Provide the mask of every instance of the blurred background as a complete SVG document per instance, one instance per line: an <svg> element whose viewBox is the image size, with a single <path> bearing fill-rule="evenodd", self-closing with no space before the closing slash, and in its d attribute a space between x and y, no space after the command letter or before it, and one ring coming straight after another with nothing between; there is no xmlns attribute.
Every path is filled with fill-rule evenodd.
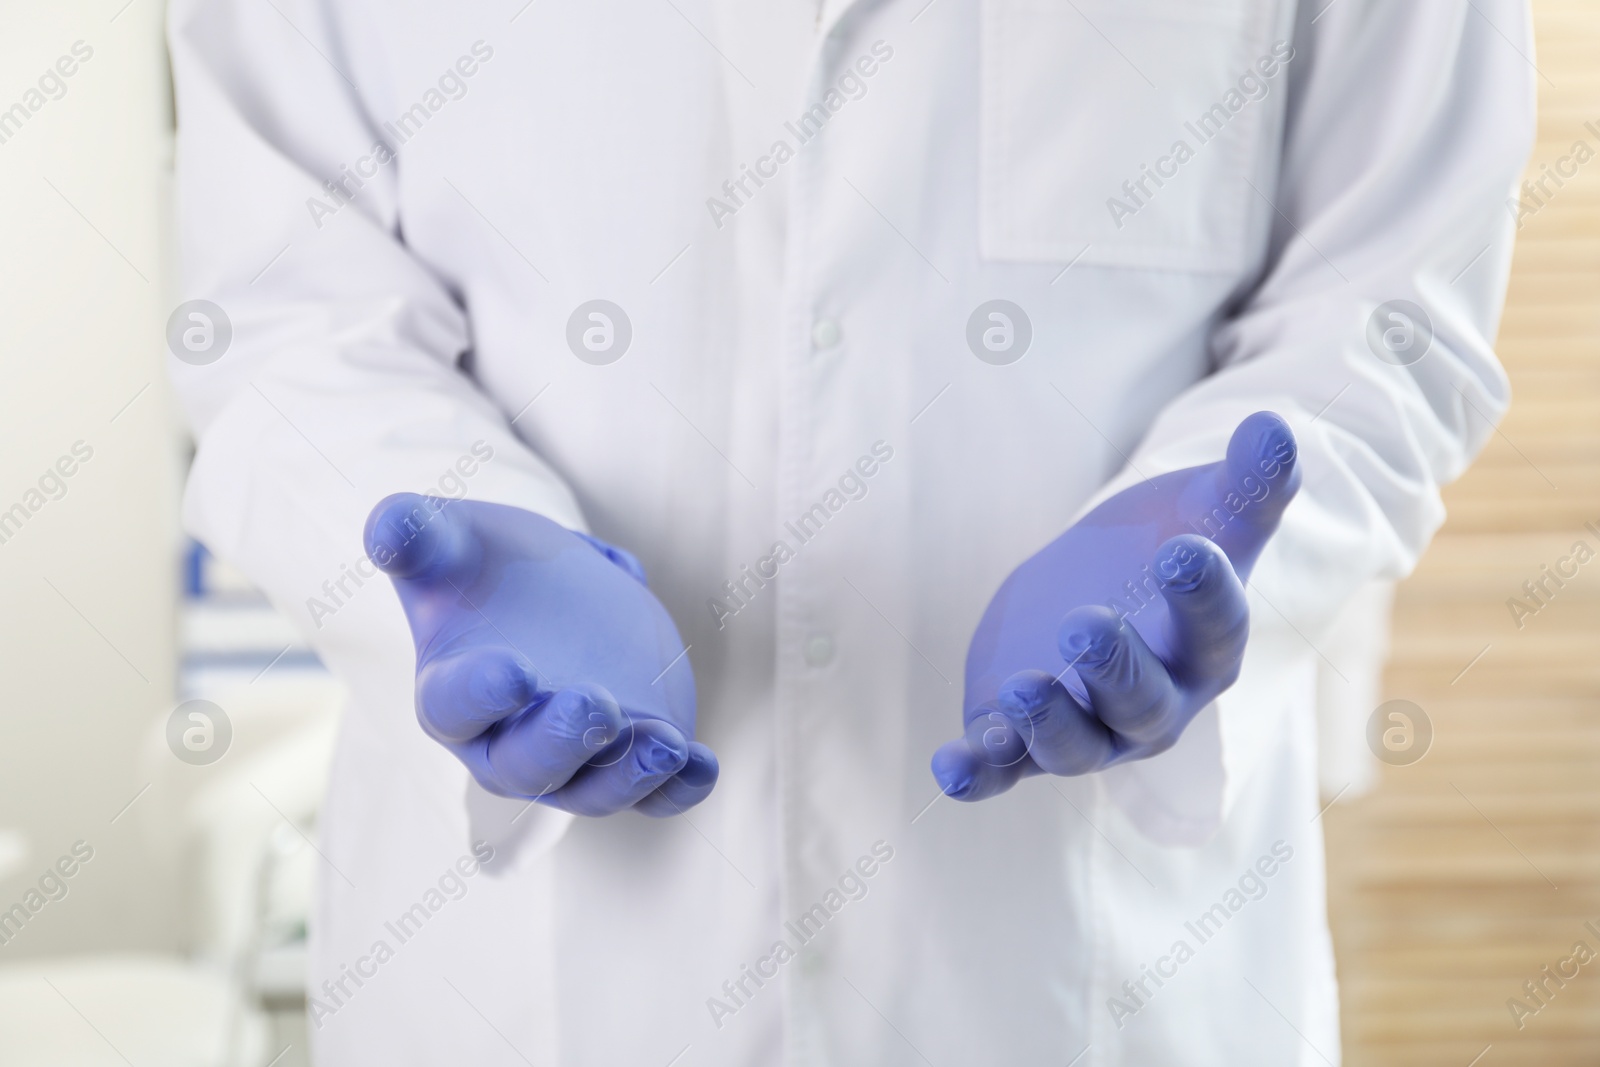
<svg viewBox="0 0 1600 1067"><path fill-rule="evenodd" d="M172 115L158 0L64 0L0 6L0 526L0 683L9 697L0 733L0 1063L286 1066L305 1063L303 963L320 796L340 702L339 690L302 642L250 586L181 535L177 504L190 449L163 378L164 339L174 305L170 234ZM1362 589L1326 648L1349 669L1325 687L1322 728L1330 905L1343 997L1347 1065L1591 1065L1600 1061L1600 958L1573 971L1576 942L1600 950L1600 566L1570 562L1577 541L1600 552L1600 168L1600 12L1593 0L1534 0L1542 119L1528 177L1546 184L1523 218L1499 349L1515 387L1512 411L1478 464L1446 494L1451 517L1414 577L1397 588Z"/></svg>
<svg viewBox="0 0 1600 1067"><path fill-rule="evenodd" d="M1600 561L1576 564L1575 542L1600 551L1600 155L1600 10L1593 0L1534 0L1540 116L1538 138L1525 176L1551 192L1527 198L1497 350L1511 378L1514 398L1508 416L1474 467L1444 494L1450 517L1413 576L1397 589L1383 697L1413 701L1430 717L1434 739L1427 757L1409 766L1383 766L1374 790L1325 814L1332 922L1341 986L1348 1065L1482 1064L1575 1065L1600 1063L1600 959L1559 982L1578 941L1600 951ZM1546 568L1579 572L1561 584L1545 578ZM1543 1005L1523 988L1531 980ZM1512 1011L1512 997L1532 1013Z"/></svg>
<svg viewBox="0 0 1600 1067"><path fill-rule="evenodd" d="M190 448L164 381L164 335L174 301L170 217L173 121L159 0L0 5L0 435L0 672L8 700L0 735L0 1064L286 1067L304 1062L304 949L318 808L339 702L337 687L293 631L254 590L181 535L177 506Z"/></svg>

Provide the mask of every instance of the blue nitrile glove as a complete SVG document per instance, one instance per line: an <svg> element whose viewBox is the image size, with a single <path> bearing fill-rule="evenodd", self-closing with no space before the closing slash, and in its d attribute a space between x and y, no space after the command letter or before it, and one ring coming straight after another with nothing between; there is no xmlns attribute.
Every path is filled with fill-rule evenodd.
<svg viewBox="0 0 1600 1067"><path fill-rule="evenodd" d="M1042 773L1077 775L1153 755L1173 746L1194 716L1237 679L1250 624L1243 583L1300 483L1295 441L1287 423L1271 412L1259 412L1244 419L1231 438L1224 461L1156 476L1106 500L1011 574L993 597L972 639L965 668L964 736L941 747L932 759L933 774L946 794L961 800L981 800L1007 790L1021 778Z"/></svg>
<svg viewBox="0 0 1600 1067"><path fill-rule="evenodd" d="M580 815L605 815L630 807L655 817L674 814L704 800L715 784L719 765L709 748L694 741L696 701L692 670L673 620L648 588L642 568L630 554L516 507L403 493L382 500L369 517L364 540L372 560L392 578L410 623L417 654L416 706L422 728L456 755L488 791L528 799Z"/></svg>

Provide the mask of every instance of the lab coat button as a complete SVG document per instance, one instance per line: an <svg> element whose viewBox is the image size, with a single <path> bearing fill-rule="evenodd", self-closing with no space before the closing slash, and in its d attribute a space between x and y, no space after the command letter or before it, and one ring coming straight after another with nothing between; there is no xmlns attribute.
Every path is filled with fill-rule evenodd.
<svg viewBox="0 0 1600 1067"><path fill-rule="evenodd" d="M812 328L811 336L814 347L818 349L825 349L833 347L839 343L841 338L841 330L837 321L829 318L820 318L815 321Z"/></svg>
<svg viewBox="0 0 1600 1067"><path fill-rule="evenodd" d="M814 634L805 641L803 652L805 663L814 668L820 668L829 664L834 656L834 643L830 635L824 634Z"/></svg>

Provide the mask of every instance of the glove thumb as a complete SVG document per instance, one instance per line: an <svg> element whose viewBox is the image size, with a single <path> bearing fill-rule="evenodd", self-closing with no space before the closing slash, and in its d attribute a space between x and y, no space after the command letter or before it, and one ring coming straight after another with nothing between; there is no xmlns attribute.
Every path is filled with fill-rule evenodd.
<svg viewBox="0 0 1600 1067"><path fill-rule="evenodd" d="M369 515L364 533L366 551L378 568L395 579L428 580L447 580L461 575L475 556L476 541L470 529L450 507L451 502L441 498L410 493L398 493L382 499Z"/></svg>
<svg viewBox="0 0 1600 1067"><path fill-rule="evenodd" d="M1205 513L1191 525L1223 549L1242 581L1246 579L1260 553L1280 523L1282 514L1299 489L1301 480L1296 439L1286 421L1273 412L1261 411L1244 418L1231 437L1225 461L1217 465L1212 491Z"/></svg>

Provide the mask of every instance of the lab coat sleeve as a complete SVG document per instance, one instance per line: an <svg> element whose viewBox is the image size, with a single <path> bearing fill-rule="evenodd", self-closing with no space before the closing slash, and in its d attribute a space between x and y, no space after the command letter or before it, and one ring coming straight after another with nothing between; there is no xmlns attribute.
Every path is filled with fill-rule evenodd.
<svg viewBox="0 0 1600 1067"><path fill-rule="evenodd" d="M184 524L214 552L238 566L310 637L321 657L351 688L352 707L415 772L409 779L437 793L466 826L470 778L448 753L422 735L413 712L414 653L407 624L391 585L365 558L361 532L370 509L387 494L405 490L499 502L533 510L576 530L584 525L572 492L515 434L509 420L458 367L472 340L461 301L404 244L397 192L405 150L369 118L383 103L382 49L349 47L383 32L381 11L362 17L354 5L301 0L177 0L169 10L169 32L178 120L177 167L184 298L211 300L231 322L232 341L220 358L200 366L172 360L172 378L198 442L184 501ZM543 839L570 817L537 807L519 822ZM385 161L380 141L399 156Z"/></svg>
<svg viewBox="0 0 1600 1067"><path fill-rule="evenodd" d="M1239 682L1198 718L1179 745L1156 759L1108 771L1105 783L1124 811L1149 835L1170 843L1199 843L1214 833L1273 738L1282 736L1281 715L1311 715L1317 661L1329 663L1319 636L1347 597L1369 580L1405 577L1444 518L1440 487L1460 475L1493 432L1509 401L1509 385L1492 349L1507 280L1515 226L1515 186L1532 144L1535 91L1529 14L1522 0L1342 0L1301 5L1280 158L1256 180L1272 230L1261 278L1213 334L1214 373L1161 410L1124 469L1087 507L1148 476L1221 459L1233 428L1250 412L1270 408L1288 419L1298 438L1304 484L1251 578L1252 635ZM1376 357L1366 340L1368 319L1379 305L1396 299L1420 305L1432 323L1433 341L1421 361L1401 367Z"/></svg>

